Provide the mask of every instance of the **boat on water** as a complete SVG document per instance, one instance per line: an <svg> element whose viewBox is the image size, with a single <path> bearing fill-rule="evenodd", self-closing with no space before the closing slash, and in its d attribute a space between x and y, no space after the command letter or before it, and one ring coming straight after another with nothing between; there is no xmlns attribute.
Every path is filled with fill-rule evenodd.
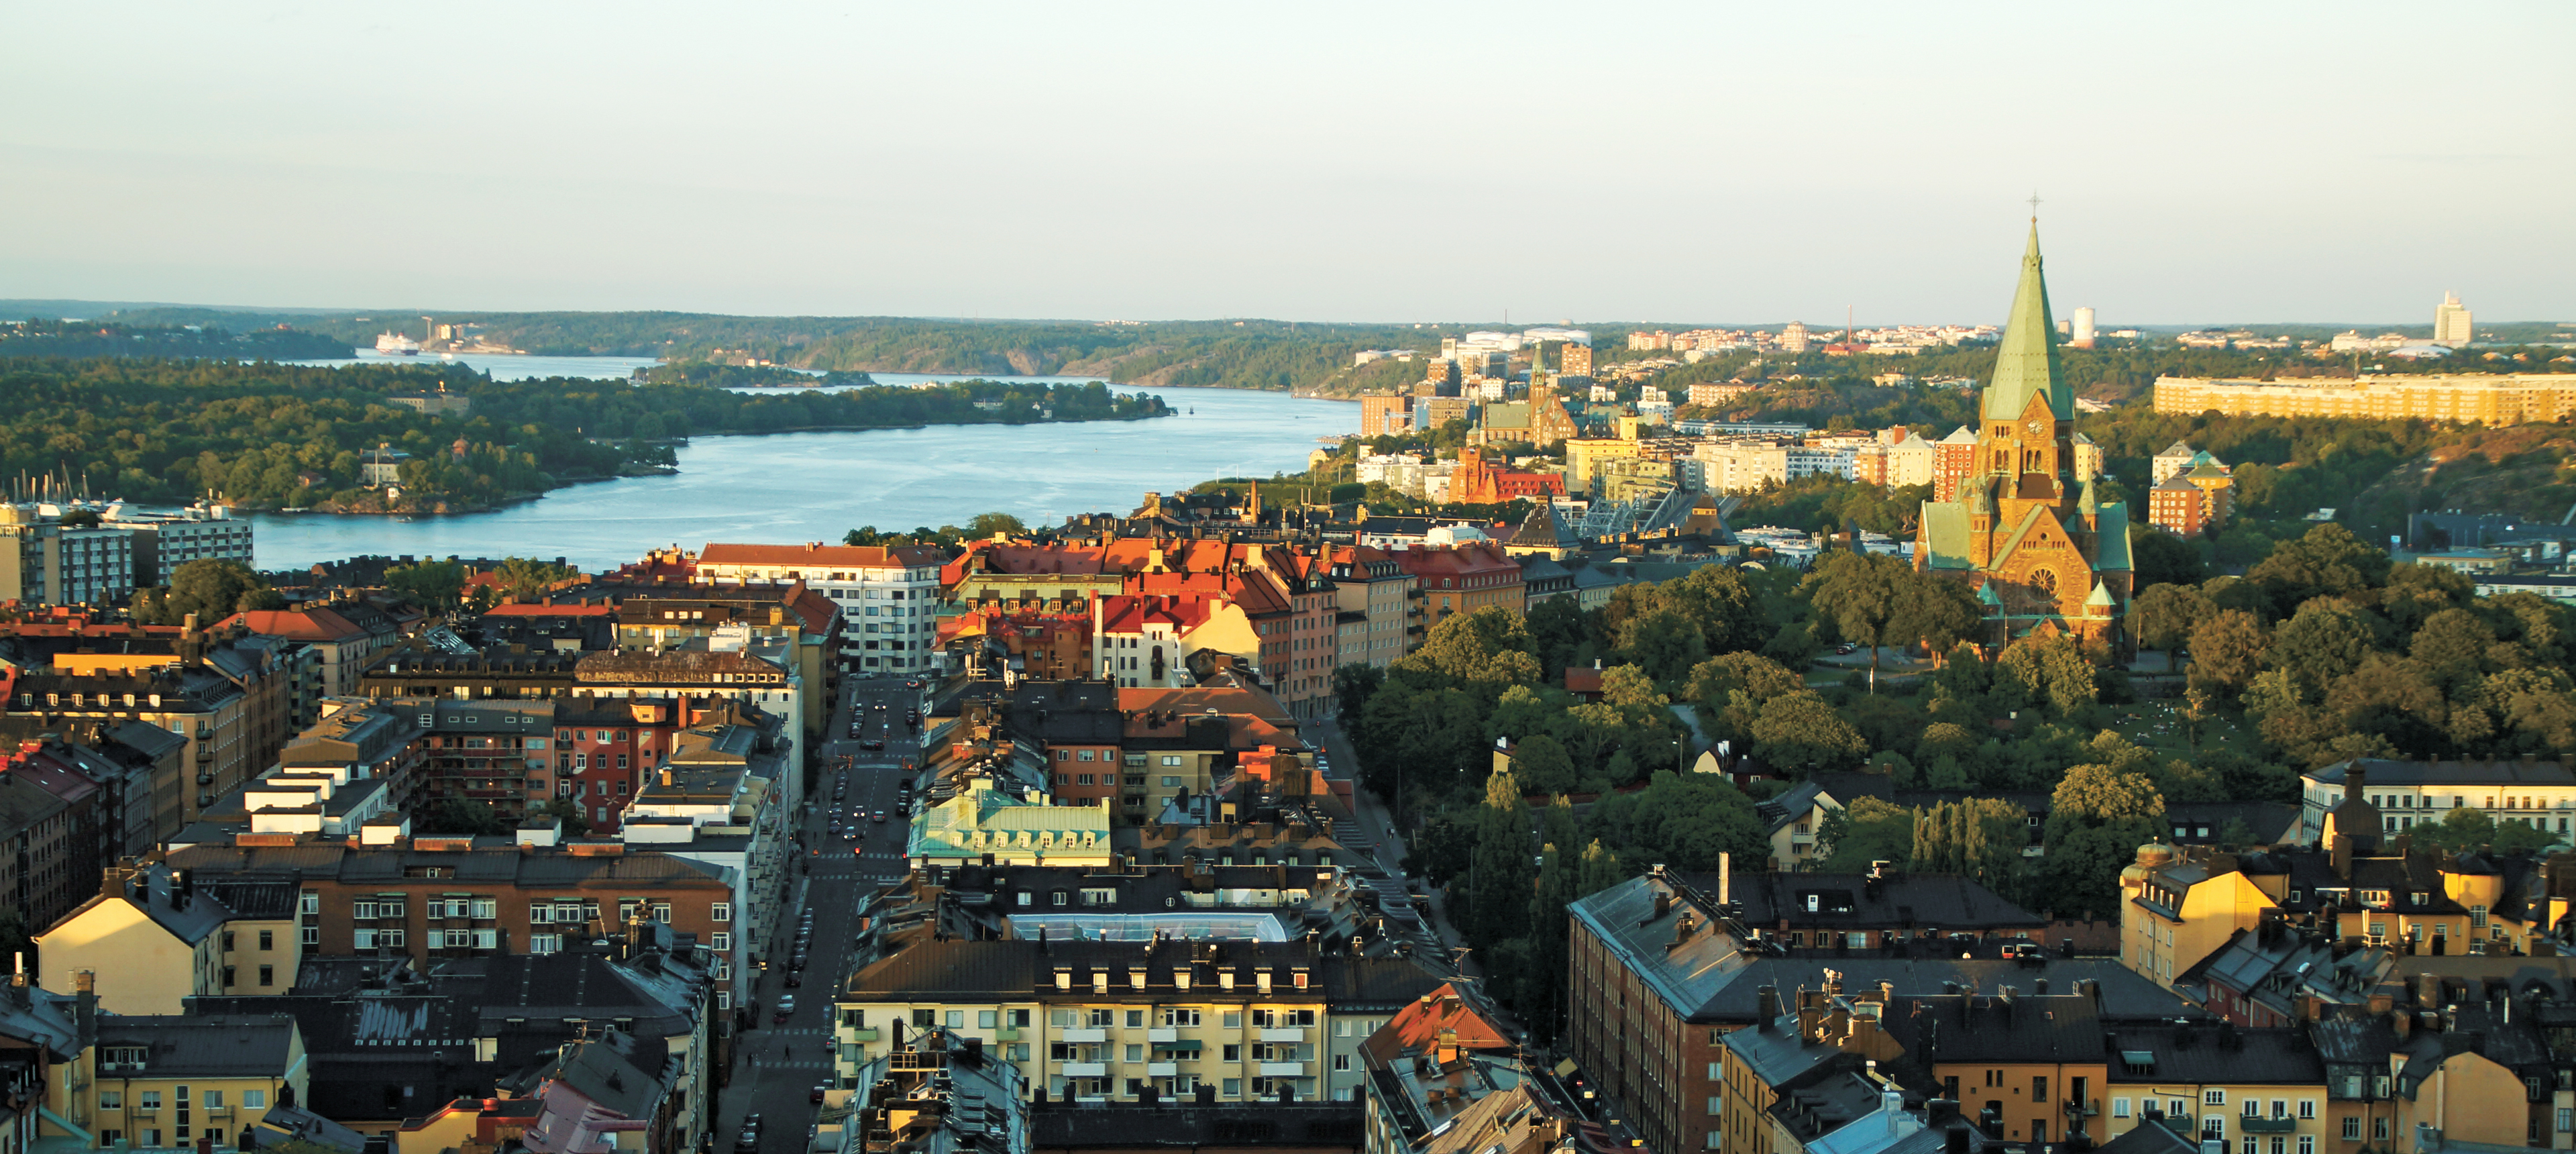
<svg viewBox="0 0 2576 1154"><path fill-rule="evenodd" d="M396 356L417 356L423 348L419 342L399 333L387 332L380 334L375 347L380 354Z"/></svg>

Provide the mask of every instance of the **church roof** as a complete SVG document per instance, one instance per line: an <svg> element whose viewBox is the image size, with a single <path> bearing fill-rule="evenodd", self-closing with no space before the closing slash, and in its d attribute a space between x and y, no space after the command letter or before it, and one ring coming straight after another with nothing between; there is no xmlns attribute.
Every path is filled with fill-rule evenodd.
<svg viewBox="0 0 2576 1154"><path fill-rule="evenodd" d="M1962 425L1942 439L1942 443L1955 444L1974 444L1977 439L1976 435L1968 426Z"/></svg>
<svg viewBox="0 0 2576 1154"><path fill-rule="evenodd" d="M2088 607L2114 607L2116 603L2109 591L2106 583L2097 578L2094 588L2084 603Z"/></svg>
<svg viewBox="0 0 2576 1154"><path fill-rule="evenodd" d="M2041 506L2032 506L2025 515L2019 525L1996 552L1987 568L2000 570L2041 521L2046 509Z"/></svg>
<svg viewBox="0 0 2576 1154"><path fill-rule="evenodd" d="M1928 501L1923 503L1921 514L1921 546L1925 551L1927 567L1937 570L1964 570L1972 568L1970 553L1970 526L1966 507L1956 502Z"/></svg>
<svg viewBox="0 0 2576 1154"><path fill-rule="evenodd" d="M1534 504L1530 513L1507 544L1521 547L1560 548L1567 543L1554 512L1552 502L1543 500Z"/></svg>
<svg viewBox="0 0 2576 1154"><path fill-rule="evenodd" d="M1984 394L1982 412L1986 420L2018 420L2035 396L2044 396L2048 408L2058 419L2072 421L2074 412L2072 392L2059 373L2055 330L2046 295L2040 250L2034 221L2022 261L2021 276L1999 346L1995 371Z"/></svg>
<svg viewBox="0 0 2576 1154"><path fill-rule="evenodd" d="M2128 509L2125 503L2112 503L2102 507L2096 515L2097 553L2094 563L2095 572L2127 572L2133 569L2131 558Z"/></svg>

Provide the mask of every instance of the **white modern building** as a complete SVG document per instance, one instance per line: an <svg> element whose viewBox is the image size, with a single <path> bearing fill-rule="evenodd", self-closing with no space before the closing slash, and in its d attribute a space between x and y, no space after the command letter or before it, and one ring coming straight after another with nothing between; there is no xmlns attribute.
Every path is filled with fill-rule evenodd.
<svg viewBox="0 0 2576 1154"><path fill-rule="evenodd" d="M849 666L860 671L892 675L928 672L932 667L942 550L928 546L781 545L709 543L693 561L698 578L715 584L801 581L841 605L846 623L843 656Z"/></svg>

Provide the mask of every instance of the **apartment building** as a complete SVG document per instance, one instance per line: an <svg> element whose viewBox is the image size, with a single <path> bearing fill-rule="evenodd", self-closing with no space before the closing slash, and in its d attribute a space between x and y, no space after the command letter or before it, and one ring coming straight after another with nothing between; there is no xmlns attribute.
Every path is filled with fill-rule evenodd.
<svg viewBox="0 0 2576 1154"><path fill-rule="evenodd" d="M2159 377L2153 387L2153 405L2157 413L2194 415L2213 411L2227 415L2475 422L2491 426L2556 422L2576 413L2576 374L2515 373L2364 376L2357 379L2324 378L2265 381L2239 379Z"/></svg>
<svg viewBox="0 0 2576 1154"><path fill-rule="evenodd" d="M657 921L710 944L725 970L739 967L749 944L735 939L735 887L722 868L610 841L558 842L549 827L523 831L515 844L479 845L474 837L410 837L407 823L391 818L369 825L359 838L293 837L244 833L227 844L196 845L167 854L168 865L206 887L261 881L292 886L299 896L293 925L305 954L405 956L424 968L435 959L557 951L593 938L619 936L629 925Z"/></svg>
<svg viewBox="0 0 2576 1154"><path fill-rule="evenodd" d="M845 622L842 651L850 668L890 674L924 674L933 667L934 637L944 552L931 546L776 545L709 543L690 561L699 578L719 583L801 582L840 605Z"/></svg>
<svg viewBox="0 0 2576 1154"><path fill-rule="evenodd" d="M866 1064L933 1027L977 1042L983 1051L1017 1067L1031 1088L1053 1100L1097 1103L1193 1097L1205 1086L1219 1103L1264 1100L1356 1100L1364 1075L1360 1044L1406 1005L1434 991L1440 984L1409 961L1322 950L1312 941L973 941L941 938L924 925L887 940L880 956L859 966L835 1001L836 1070L847 1086Z"/></svg>
<svg viewBox="0 0 2576 1154"><path fill-rule="evenodd" d="M1607 1105L1654 1150L1715 1149L1726 1091L1721 1050L1728 1034L1781 1014L1780 992L1818 984L1820 956L1749 949L1712 896L1665 873L1653 873L1579 900L1571 906L1567 1028L1563 1046ZM2195 1012L2184 999L2111 960L2085 958L2035 958L2037 968L2020 960L1962 958L1946 939L1948 927L1918 919L1898 926L1898 948L1864 952L1837 948L1827 963L1847 990L1878 989L1881 1002L1956 993L1965 987L1992 991L2004 985L2045 980L2058 992L2081 992L2103 1022L2147 1022Z"/></svg>
<svg viewBox="0 0 2576 1154"><path fill-rule="evenodd" d="M123 602L133 593L136 573L131 532L98 524L65 523L59 506L0 502L0 599L32 605L111 605Z"/></svg>
<svg viewBox="0 0 2576 1154"><path fill-rule="evenodd" d="M2148 493L2148 523L2178 536L2191 537L2204 533L2217 523L2210 492L2178 475L2153 486Z"/></svg>
<svg viewBox="0 0 2576 1154"><path fill-rule="evenodd" d="M276 894L231 883L209 887L183 869L111 867L104 874L104 885L80 906L33 936L42 962L40 983L58 989L73 988L82 972L106 972L114 979L102 1004L111 1012L129 1014L181 1013L188 997L262 989L282 990L294 980L299 958L310 949L297 928L291 904Z"/></svg>
<svg viewBox="0 0 2576 1154"><path fill-rule="evenodd" d="M2395 833L2441 820L2451 810L2465 807L2483 810L2494 820L2519 822L2564 839L2576 837L2576 775L2562 762L2540 760L2429 762L2357 758L2308 772L2302 776L2301 838L2317 845L2329 811L2351 797L2360 796L2376 809L2382 833Z"/></svg>
<svg viewBox="0 0 2576 1154"><path fill-rule="evenodd" d="M150 514L127 510L114 506L101 526L130 533L136 584L143 586L169 586L178 566L197 560L230 560L249 566L254 558L254 527L250 521L233 519L223 506L192 508L169 514Z"/></svg>
<svg viewBox="0 0 2576 1154"><path fill-rule="evenodd" d="M67 1140L80 1140L61 1123L77 1127L101 1149L230 1148L236 1134L262 1118L270 1107L309 1101L311 1073L297 1019L283 1014L111 1014L95 1016L93 1035L79 1058L48 1080L49 1128ZM113 969L104 973L106 991L112 995L119 977Z"/></svg>
<svg viewBox="0 0 2576 1154"><path fill-rule="evenodd" d="M1383 668L1418 645L1417 610L1418 580L1384 550L1366 546L1330 546L1324 556L1335 590L1338 629L1337 658L1342 664L1363 663Z"/></svg>
<svg viewBox="0 0 2576 1154"><path fill-rule="evenodd" d="M155 839L173 836L226 791L249 780L268 765L277 747L262 745L251 737L263 702L234 681L209 667L180 664L136 669L103 669L71 674L21 670L0 689L6 696L5 715L36 720L45 726L90 725L112 729L137 721L179 737L186 746L176 759L158 758L151 791Z"/></svg>
<svg viewBox="0 0 2576 1154"><path fill-rule="evenodd" d="M1525 612L1525 591L1520 578L1520 565L1498 545L1482 540L1441 548L1417 546L1390 553L1399 568L1413 579L1423 596L1425 631L1454 614L1498 606L1517 614Z"/></svg>
<svg viewBox="0 0 2576 1154"><path fill-rule="evenodd" d="M295 609L242 611L215 623L216 630L239 625L252 634L300 642L317 653L321 664L319 677L322 696L347 696L357 692L360 674L382 653L400 644L400 631L390 616L361 602L339 602Z"/></svg>

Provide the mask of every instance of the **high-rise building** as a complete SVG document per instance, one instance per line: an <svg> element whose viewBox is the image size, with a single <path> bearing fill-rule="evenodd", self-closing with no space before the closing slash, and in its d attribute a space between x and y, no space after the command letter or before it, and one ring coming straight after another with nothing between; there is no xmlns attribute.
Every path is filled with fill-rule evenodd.
<svg viewBox="0 0 2576 1154"><path fill-rule="evenodd" d="M1361 397L1362 411L1361 436L1372 437L1404 432L1410 425L1413 399L1409 396L1377 396Z"/></svg>
<svg viewBox="0 0 2576 1154"><path fill-rule="evenodd" d="M2497 426L2528 422L2551 423L2576 413L2576 374L2490 374L2375 375L2352 379L2321 378L2278 380L2161 377L2155 382L2153 406L2157 413L2195 415L2209 411L2230 415L2476 422Z"/></svg>
<svg viewBox="0 0 2576 1154"><path fill-rule="evenodd" d="M2456 293L2446 293L2443 303L2437 306L2434 323L2433 341L2437 344L2457 348L2471 343L2473 339L2472 312L2461 303Z"/></svg>
<svg viewBox="0 0 2576 1154"><path fill-rule="evenodd" d="M1782 350L1794 353L1802 353L1807 350L1809 341L1807 327L1801 322L1793 321L1783 329L1778 342Z"/></svg>
<svg viewBox="0 0 2576 1154"><path fill-rule="evenodd" d="M2071 346L2079 348L2092 348L2096 339L2096 312L2091 306L2080 306L2073 313L2071 329Z"/></svg>
<svg viewBox="0 0 2576 1154"><path fill-rule="evenodd" d="M1589 346L1567 342L1561 349L1559 371L1566 376L1588 377L1592 375L1593 365L1593 349Z"/></svg>

